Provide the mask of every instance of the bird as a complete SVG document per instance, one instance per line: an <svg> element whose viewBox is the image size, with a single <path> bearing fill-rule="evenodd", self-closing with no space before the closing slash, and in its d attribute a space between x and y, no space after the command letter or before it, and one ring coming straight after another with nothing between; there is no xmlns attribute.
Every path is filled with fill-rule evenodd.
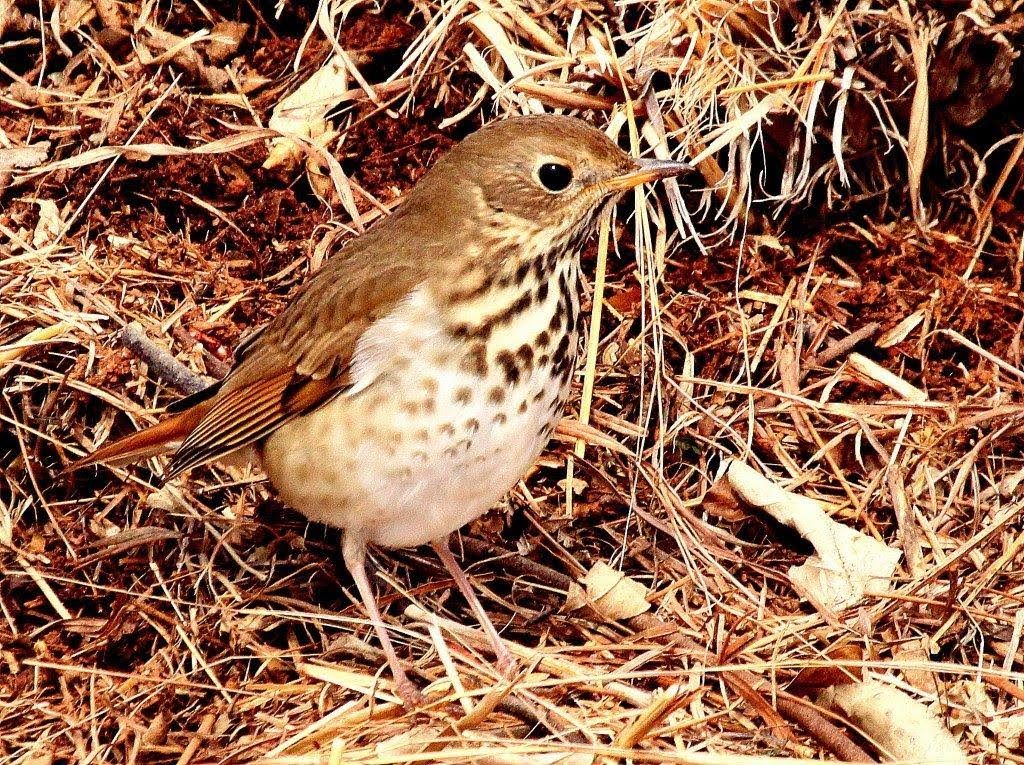
<svg viewBox="0 0 1024 765"><path fill-rule="evenodd" d="M580 341L581 251L596 229L600 214L631 188L689 171L688 162L634 158L596 127L570 116L540 115L495 120L465 137L427 171L393 213L343 245L301 288L282 311L238 346L232 370L220 381L169 406L159 423L101 447L69 466L69 471L100 463L116 466L171 452L163 480L250 448L280 499L309 519L341 530L341 553L390 666L398 696L406 705L419 706L425 698L403 669L377 605L366 564L368 546L397 549L431 544L487 635L499 669L507 675L517 666L450 549L449 535L495 505L529 470L551 436L569 395Z"/></svg>

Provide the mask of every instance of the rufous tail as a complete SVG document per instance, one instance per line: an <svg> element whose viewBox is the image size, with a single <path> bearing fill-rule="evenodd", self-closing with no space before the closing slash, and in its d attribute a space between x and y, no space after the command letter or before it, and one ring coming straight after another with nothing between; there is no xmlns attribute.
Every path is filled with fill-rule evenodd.
<svg viewBox="0 0 1024 765"><path fill-rule="evenodd" d="M163 453L174 451L185 437L194 429L201 419L207 407L202 405L198 405L183 411L172 415L154 425L105 445L86 456L70 464L63 472L71 472L82 468L101 463L111 466L120 466Z"/></svg>

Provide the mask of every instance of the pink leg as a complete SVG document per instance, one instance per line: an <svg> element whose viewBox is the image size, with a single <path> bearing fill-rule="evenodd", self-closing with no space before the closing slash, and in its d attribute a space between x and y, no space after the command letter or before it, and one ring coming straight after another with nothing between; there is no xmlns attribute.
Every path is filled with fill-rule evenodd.
<svg viewBox="0 0 1024 765"><path fill-rule="evenodd" d="M345 533L342 545L343 558L347 568L354 580L371 622L381 643L391 669L399 696L408 707L421 706L425 700L421 693L408 677L399 661L378 608L375 596L366 573L366 546L363 540Z"/></svg>
<svg viewBox="0 0 1024 765"><path fill-rule="evenodd" d="M454 580L459 590L467 601L477 618L492 645L495 654L497 667L505 676L510 676L515 672L517 665L515 660L502 640L479 600L467 576L458 563L450 549L447 539L433 542L432 546L438 555L441 561Z"/></svg>

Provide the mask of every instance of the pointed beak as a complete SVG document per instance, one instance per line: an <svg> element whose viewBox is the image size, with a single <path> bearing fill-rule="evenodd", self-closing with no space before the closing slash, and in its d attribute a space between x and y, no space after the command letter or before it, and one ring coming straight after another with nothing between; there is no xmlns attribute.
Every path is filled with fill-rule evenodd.
<svg viewBox="0 0 1024 765"><path fill-rule="evenodd" d="M604 186L608 191L617 192L626 191L642 184L665 178L675 177L694 169L689 163L668 160L648 159L639 159L633 168L605 182Z"/></svg>

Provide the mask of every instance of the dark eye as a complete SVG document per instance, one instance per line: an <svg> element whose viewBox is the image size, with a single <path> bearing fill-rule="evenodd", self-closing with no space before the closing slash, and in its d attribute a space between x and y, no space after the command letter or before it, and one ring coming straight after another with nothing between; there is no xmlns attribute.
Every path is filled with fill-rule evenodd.
<svg viewBox="0 0 1024 765"><path fill-rule="evenodd" d="M545 189L551 192L560 192L566 189L572 181L573 175L571 168L565 165L557 163L544 163L538 168L537 173L538 179Z"/></svg>

